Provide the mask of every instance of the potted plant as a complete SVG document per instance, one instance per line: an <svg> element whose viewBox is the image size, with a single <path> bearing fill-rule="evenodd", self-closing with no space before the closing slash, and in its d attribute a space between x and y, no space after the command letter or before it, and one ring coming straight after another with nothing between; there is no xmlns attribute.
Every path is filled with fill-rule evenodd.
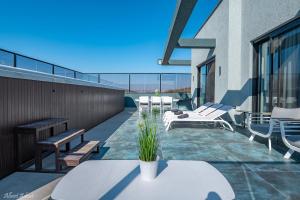
<svg viewBox="0 0 300 200"><path fill-rule="evenodd" d="M140 164L141 178L146 181L150 181L154 179L155 178L157 174L158 162L158 158L157 154L158 148L157 129L156 120L150 119L146 116L139 124L139 134L138 138L139 148L139 160Z"/></svg>

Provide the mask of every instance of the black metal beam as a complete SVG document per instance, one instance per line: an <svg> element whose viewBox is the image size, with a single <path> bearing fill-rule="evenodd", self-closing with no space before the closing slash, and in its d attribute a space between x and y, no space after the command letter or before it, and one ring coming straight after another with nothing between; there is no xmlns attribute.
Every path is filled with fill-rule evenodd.
<svg viewBox="0 0 300 200"><path fill-rule="evenodd" d="M177 45L179 39L191 14L193 9L195 6L197 2L197 0L177 0L176 10L170 30L166 47L164 52L164 56L161 63L163 65L167 65L169 64L169 60L173 52Z"/></svg>
<svg viewBox="0 0 300 200"><path fill-rule="evenodd" d="M190 48L207 49L211 49L216 47L216 39L179 39L176 47L179 48Z"/></svg>

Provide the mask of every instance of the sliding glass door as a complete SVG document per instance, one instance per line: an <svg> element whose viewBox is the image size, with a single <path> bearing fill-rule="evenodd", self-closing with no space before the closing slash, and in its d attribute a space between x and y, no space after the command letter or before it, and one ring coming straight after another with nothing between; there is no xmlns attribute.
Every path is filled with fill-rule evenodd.
<svg viewBox="0 0 300 200"><path fill-rule="evenodd" d="M280 53L280 90L279 105L283 107L290 108L299 107L300 105L300 65L300 27L285 34L280 37L281 44Z"/></svg>
<svg viewBox="0 0 300 200"><path fill-rule="evenodd" d="M258 101L257 103L259 112L270 112L274 106L290 108L300 107L300 27L299 27L274 37L273 37L268 40L258 44L258 63L257 67L258 77Z"/></svg>
<svg viewBox="0 0 300 200"><path fill-rule="evenodd" d="M215 84L215 60L213 60L203 65L199 68L199 85L198 83L199 89L198 102L198 106L202 105L207 102L214 102Z"/></svg>

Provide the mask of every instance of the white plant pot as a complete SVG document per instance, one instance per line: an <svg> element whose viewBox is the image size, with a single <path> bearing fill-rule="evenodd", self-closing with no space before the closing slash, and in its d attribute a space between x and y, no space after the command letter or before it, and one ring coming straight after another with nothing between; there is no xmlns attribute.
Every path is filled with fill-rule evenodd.
<svg viewBox="0 0 300 200"><path fill-rule="evenodd" d="M141 179L147 181L149 181L154 180L157 175L158 164L158 160L159 160L157 157L156 161L147 162L140 160L139 159L140 165Z"/></svg>

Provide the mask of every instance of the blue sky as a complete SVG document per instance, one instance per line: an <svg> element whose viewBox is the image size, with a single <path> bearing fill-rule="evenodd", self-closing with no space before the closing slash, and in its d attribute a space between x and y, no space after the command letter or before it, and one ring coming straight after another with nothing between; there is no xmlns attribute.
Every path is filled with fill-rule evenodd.
<svg viewBox="0 0 300 200"><path fill-rule="evenodd" d="M1 0L0 22L0 48L2 48L17 52L63 66L84 72L190 72L190 67L169 67L157 65L157 59L162 57L171 21L175 10L176 0L75 0L28 0L24 1L20 0ZM186 38L193 37L200 26L205 20L219 0L198 0L198 3L190 20L182 36ZM173 55L173 58L185 58L190 59L190 50L176 50Z"/></svg>

